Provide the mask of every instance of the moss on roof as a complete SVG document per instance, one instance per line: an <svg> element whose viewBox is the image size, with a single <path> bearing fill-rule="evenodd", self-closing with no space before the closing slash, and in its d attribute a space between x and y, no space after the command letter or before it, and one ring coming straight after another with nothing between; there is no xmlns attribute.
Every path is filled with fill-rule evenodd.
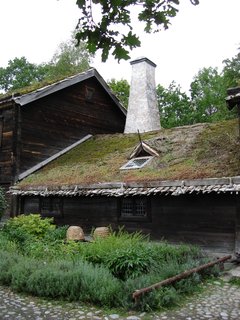
<svg viewBox="0 0 240 320"><path fill-rule="evenodd" d="M141 134L142 139L159 152L160 156L155 158L147 165L141 169L129 170L120 170L119 168L126 163L130 154L139 141L138 134L128 134L98 135L78 146L40 170L21 181L18 185L23 187L40 185L47 186L96 183L101 182L166 180L191 179L217 177L240 175L240 144L238 136L238 126L236 118L235 120L227 121L211 124L200 124L169 129L165 129L155 132Z"/></svg>
<svg viewBox="0 0 240 320"><path fill-rule="evenodd" d="M41 81L32 83L31 85L23 87L18 89L10 90L8 92L1 94L0 95L0 101L3 100L7 99L13 96L15 97L30 93L42 88L52 85L70 77L77 75L79 73L70 73L63 76L59 76L52 79L45 79ZM89 70L86 70L82 72L85 72Z"/></svg>

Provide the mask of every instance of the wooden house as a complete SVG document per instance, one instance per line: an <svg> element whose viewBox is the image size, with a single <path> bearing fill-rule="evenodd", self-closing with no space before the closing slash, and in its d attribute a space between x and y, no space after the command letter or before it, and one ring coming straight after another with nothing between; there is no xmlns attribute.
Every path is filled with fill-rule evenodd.
<svg viewBox="0 0 240 320"><path fill-rule="evenodd" d="M81 226L85 232L90 232L93 227L106 226L111 225L114 229L124 225L126 230L133 231L140 230L149 235L153 239L165 239L175 243L193 243L218 252L230 252L239 251L240 237L240 162L237 119L213 124L200 124L144 133L140 134L126 134L98 135L91 138L57 159L37 172L25 178L11 189L11 193L17 198L18 207L16 214L40 213L44 216L53 217L56 223L60 225L68 224Z"/></svg>
<svg viewBox="0 0 240 320"><path fill-rule="evenodd" d="M0 99L0 186L7 188L16 181L28 175L72 148L95 134L123 132L125 123L126 111L115 96L111 91L103 79L95 69L91 69L85 72L65 79L53 84L25 94L15 94L10 96L6 96Z"/></svg>
<svg viewBox="0 0 240 320"><path fill-rule="evenodd" d="M197 244L215 251L240 252L240 152L237 119L213 124L201 124L160 130L160 126L155 120L158 119L154 89L154 69L156 65L146 58L141 58L132 62L135 72L134 86L130 96L128 127L124 134L116 132L123 132L125 112L106 89L99 93L96 104L92 100L92 94L96 92L93 82L100 87L99 78L90 78L36 100L31 99L39 93L14 99L14 104L19 103L15 111L15 132L21 127L21 137L25 139L19 142L23 147L21 153L15 143L13 158L23 159L14 170L18 173L18 182L10 191L15 200L14 214L40 213L43 217L53 217L58 225L79 225L88 233L95 227L111 225L113 229L123 226L130 231L141 231L149 235L153 239L165 239L175 243L185 242ZM66 151L55 159L50 157L51 163L37 163L31 160L41 156L47 142L51 147L52 153ZM30 117L27 114L35 109L46 110L48 117L44 116L40 111ZM70 135L73 148L66 150ZM29 158L29 145L36 147ZM60 126L54 122L55 113L60 120ZM237 97L229 97L228 103ZM28 134L33 135L31 140L27 139ZM34 165L32 170L26 169ZM138 127L140 133L135 133ZM38 139L44 135L44 140ZM30 102L31 108L26 107Z"/></svg>

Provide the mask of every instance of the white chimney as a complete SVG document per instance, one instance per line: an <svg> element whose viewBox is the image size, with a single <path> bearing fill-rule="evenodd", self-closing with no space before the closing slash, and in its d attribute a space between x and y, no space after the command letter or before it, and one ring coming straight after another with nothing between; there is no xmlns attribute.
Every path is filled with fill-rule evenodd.
<svg viewBox="0 0 240 320"><path fill-rule="evenodd" d="M155 81L155 70L156 64L144 57L141 57L131 61L132 69L132 74L130 92L125 130L125 133L147 132L149 131L160 130L160 118L159 111L157 103L156 86Z"/></svg>

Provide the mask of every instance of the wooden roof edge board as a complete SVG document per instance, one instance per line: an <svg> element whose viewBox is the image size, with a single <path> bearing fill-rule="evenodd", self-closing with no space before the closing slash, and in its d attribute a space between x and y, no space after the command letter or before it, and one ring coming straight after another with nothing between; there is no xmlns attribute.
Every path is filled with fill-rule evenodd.
<svg viewBox="0 0 240 320"><path fill-rule="evenodd" d="M127 111L114 94L109 87L105 81L94 67L84 72L71 76L59 81L54 83L25 94L17 96L16 97L12 96L11 99L21 106L27 105L29 103L44 97L48 95L68 87L77 83L83 81L92 77L96 78L111 98L117 105L118 107L123 113L126 116Z"/></svg>
<svg viewBox="0 0 240 320"><path fill-rule="evenodd" d="M240 93L240 86L235 87L229 88L227 89L227 93L230 97L232 95L233 96L239 93Z"/></svg>
<svg viewBox="0 0 240 320"><path fill-rule="evenodd" d="M13 100L12 96L8 96L8 97L3 98L5 99L0 99L0 105L5 104L7 102L11 102Z"/></svg>
<svg viewBox="0 0 240 320"><path fill-rule="evenodd" d="M91 138L93 136L90 134L88 134L79 140L62 150L52 156L41 162L29 169L20 174L19 175L17 179L19 181L25 178L31 174L35 172L43 167L52 161L56 159L62 155L69 151L80 144Z"/></svg>
<svg viewBox="0 0 240 320"><path fill-rule="evenodd" d="M96 70L92 68L82 73L68 77L64 79L49 85L39 88L38 89L28 93L21 95L17 97L13 98L16 103L21 105L22 106L23 106L31 102L39 99L49 94L56 92L69 86L75 84L79 82L87 79L94 76L94 71Z"/></svg>

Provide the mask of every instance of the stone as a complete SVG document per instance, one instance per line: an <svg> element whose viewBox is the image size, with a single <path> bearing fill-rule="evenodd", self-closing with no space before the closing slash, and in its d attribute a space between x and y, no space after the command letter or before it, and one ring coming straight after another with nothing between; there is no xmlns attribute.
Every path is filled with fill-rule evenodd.
<svg viewBox="0 0 240 320"><path fill-rule="evenodd" d="M117 314L113 314L109 315L110 319L119 319L119 315Z"/></svg>

